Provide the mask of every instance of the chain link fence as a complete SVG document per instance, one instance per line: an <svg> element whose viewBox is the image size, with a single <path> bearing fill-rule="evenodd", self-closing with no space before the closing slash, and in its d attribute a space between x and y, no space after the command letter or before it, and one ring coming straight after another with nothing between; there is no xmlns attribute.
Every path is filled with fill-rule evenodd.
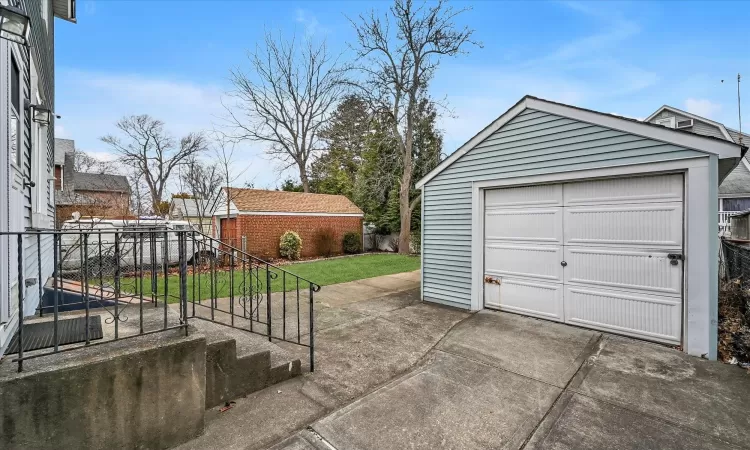
<svg viewBox="0 0 750 450"><path fill-rule="evenodd" d="M721 257L720 274L722 278L720 285L718 313L719 317L718 336L718 351L720 359L727 362L750 368L750 245L721 240Z"/></svg>
<svg viewBox="0 0 750 450"><path fill-rule="evenodd" d="M725 240L721 240L722 252L721 270L724 280L739 280L743 287L750 287L750 246L736 243Z"/></svg>

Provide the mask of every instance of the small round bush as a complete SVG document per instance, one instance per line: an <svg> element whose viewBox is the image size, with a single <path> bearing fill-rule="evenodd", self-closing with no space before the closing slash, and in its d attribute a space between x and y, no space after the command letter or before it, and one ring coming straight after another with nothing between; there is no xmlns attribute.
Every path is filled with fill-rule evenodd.
<svg viewBox="0 0 750 450"><path fill-rule="evenodd" d="M362 253L362 239L360 234L355 232L349 232L344 234L343 241L343 248L345 253L349 254Z"/></svg>
<svg viewBox="0 0 750 450"><path fill-rule="evenodd" d="M302 240L299 235L299 234L293 231L287 231L281 236L279 245L280 255L285 258L292 260L299 259L302 247Z"/></svg>

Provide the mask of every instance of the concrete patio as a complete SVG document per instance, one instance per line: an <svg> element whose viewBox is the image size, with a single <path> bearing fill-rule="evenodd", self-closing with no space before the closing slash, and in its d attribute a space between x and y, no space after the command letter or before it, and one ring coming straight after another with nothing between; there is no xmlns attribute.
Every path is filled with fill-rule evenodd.
<svg viewBox="0 0 750 450"><path fill-rule="evenodd" d="M675 349L511 314L485 311L476 314L419 302L418 272L325 287L317 297L316 372L281 383L241 399L227 412L211 411L207 417L205 435L179 448L255 449L272 447L276 450L444 448L571 449L699 449L750 448L750 374L736 367L690 357Z"/></svg>

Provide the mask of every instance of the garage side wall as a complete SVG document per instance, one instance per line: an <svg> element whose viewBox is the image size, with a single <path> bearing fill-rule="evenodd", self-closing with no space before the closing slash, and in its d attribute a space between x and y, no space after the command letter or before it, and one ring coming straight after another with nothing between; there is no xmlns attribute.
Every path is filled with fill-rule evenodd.
<svg viewBox="0 0 750 450"><path fill-rule="evenodd" d="M316 237L320 231L329 228L334 231L335 239L335 253L343 253L343 237L346 232L353 232L362 233L362 218L351 216L308 216L286 215L238 215L238 240L242 235L247 237L247 252L261 258L272 258L279 257L279 242L281 235L287 231L296 231L303 241L301 257L318 256L316 245Z"/></svg>
<svg viewBox="0 0 750 450"><path fill-rule="evenodd" d="M516 178L535 175L699 157L706 154L662 142L534 110L527 109L453 163L423 186L424 202L422 249L423 253L423 296L425 300L466 308L470 307L471 295L472 182Z"/></svg>

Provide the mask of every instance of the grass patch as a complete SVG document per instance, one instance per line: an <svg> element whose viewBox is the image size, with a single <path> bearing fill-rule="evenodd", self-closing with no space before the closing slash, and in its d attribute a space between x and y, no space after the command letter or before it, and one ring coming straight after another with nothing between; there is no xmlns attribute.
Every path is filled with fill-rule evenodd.
<svg viewBox="0 0 750 450"><path fill-rule="evenodd" d="M283 266L284 270L323 286L379 276L412 271L420 268L420 256L414 256L391 254L373 254L301 263ZM224 269L217 271L213 284L209 273L188 274L187 286L188 300L210 299L214 290L217 298L230 297L231 283L230 271ZM264 269L253 271L252 276L240 267L234 270L234 295L251 292L266 293L266 273ZM286 274L286 288L282 285L283 279L281 271L271 268L272 273L276 273L277 277L271 280L271 292L295 290L297 286L295 277ZM168 277L166 285L170 302L176 302L179 291L179 275L173 274ZM126 277L121 280L121 291L139 294L141 285L138 278ZM165 292L164 276L156 278L156 291L160 298ZM144 277L144 295L152 291L151 277ZM300 280L299 285L300 290L309 289L309 283Z"/></svg>

